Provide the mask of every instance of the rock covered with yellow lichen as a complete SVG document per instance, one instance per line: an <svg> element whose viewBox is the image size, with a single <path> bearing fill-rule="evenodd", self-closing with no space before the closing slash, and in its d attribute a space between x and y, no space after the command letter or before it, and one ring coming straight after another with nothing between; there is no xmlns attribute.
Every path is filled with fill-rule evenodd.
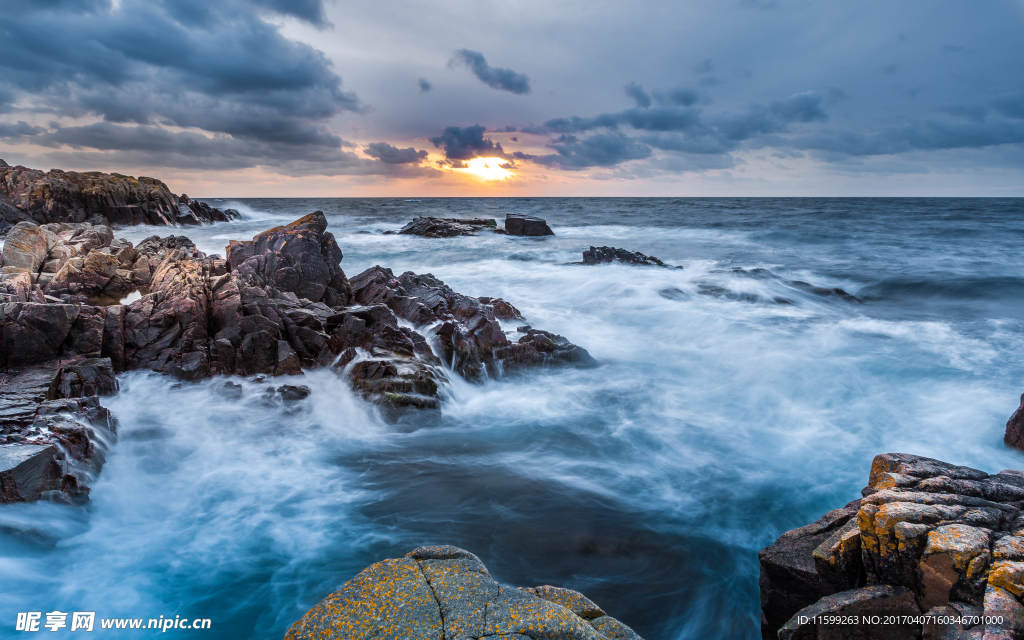
<svg viewBox="0 0 1024 640"><path fill-rule="evenodd" d="M762 636L766 638L1024 638L1024 510L1024 472L1007 470L994 474L908 454L885 454L875 457L863 498L825 515L819 522L788 532L759 554L761 573ZM858 624L826 625L820 621L841 619Z"/></svg>
<svg viewBox="0 0 1024 640"><path fill-rule="evenodd" d="M400 559L388 559L370 566L308 612L289 629L285 640L370 640L459 640L492 636L504 640L642 640L630 628L605 613L600 607L578 592L555 587L517 588L501 585L492 578L483 563L473 553L451 546L420 547Z"/></svg>

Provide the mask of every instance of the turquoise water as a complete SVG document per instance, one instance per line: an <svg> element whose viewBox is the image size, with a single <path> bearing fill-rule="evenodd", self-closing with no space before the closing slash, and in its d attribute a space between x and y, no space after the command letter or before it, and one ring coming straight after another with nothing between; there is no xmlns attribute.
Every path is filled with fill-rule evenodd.
<svg viewBox="0 0 1024 640"><path fill-rule="evenodd" d="M471 385L453 376L442 412L400 425L387 422L331 372L307 372L311 397L290 406L262 399L266 383L245 381L241 400L221 393L222 379L191 385L140 372L122 376L122 394L105 402L119 418L121 436L84 510L37 503L0 508L0 620L13 622L17 611L96 610L99 617L201 617L213 620L207 638L280 638L290 623L368 564L424 544L457 544L479 555L499 581L517 585L551 584L579 589L649 640L759 637L756 552L783 532L859 496L874 454L898 450L987 469L1024 468L1024 457L1002 445L1002 428L1024 390L1023 199L422 199L210 200L215 207L236 206L246 220L184 231L207 253L318 209L327 213L350 277L375 264L436 275L462 294L502 297L518 307L532 325L564 335L602 362L598 369L543 370ZM503 218L509 211L540 215L554 227L554 238L519 238L483 233L475 237L432 239L382 234L419 215ZM576 264L589 245L609 245L650 254L684 269ZM136 241L161 230L131 228L117 234Z"/></svg>

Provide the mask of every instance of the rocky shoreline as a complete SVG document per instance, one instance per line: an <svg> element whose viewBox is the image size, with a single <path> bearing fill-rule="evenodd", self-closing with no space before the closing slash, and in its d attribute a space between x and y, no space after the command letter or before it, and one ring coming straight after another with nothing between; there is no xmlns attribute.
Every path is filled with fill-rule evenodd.
<svg viewBox="0 0 1024 640"><path fill-rule="evenodd" d="M63 171L55 168L47 172L22 166L11 166L0 159L0 237L21 221L39 224L88 222L99 225L136 225L140 224L170 226L206 224L240 219L239 212L230 209L222 211L183 195L174 195L163 182L155 178L127 176L115 173Z"/></svg>
<svg viewBox="0 0 1024 640"><path fill-rule="evenodd" d="M110 227L87 223L17 224L7 236L0 271L0 369L9 373L0 384L0 397L5 404L31 396L24 409L0 423L6 501L34 499L56 489L54 468L61 467L60 488L78 496L102 463L89 443L113 437L86 430L74 436L85 443L81 457L70 456L72 437L39 426L50 410L48 403L80 397L84 391L64 392L60 382L84 361L99 372L104 382L76 386L100 395L116 390L115 373L146 369L193 381L220 375L301 375L303 368L329 367L348 379L357 393L391 411L439 408L449 370L473 382L530 367L563 365L592 366L596 363L586 351L562 337L530 326L515 307L502 299L464 296L429 274L404 273L397 277L387 268L375 266L349 280L341 268L343 254L320 211L287 225L267 230L247 242L230 242L225 258L200 252L186 236L152 237L136 245L115 237ZM95 429L88 411L103 411L97 402L80 410L68 405L67 410ZM38 390L27 396L22 388L42 375ZM134 291L140 298L125 304L116 302ZM67 462L71 457L86 465L88 473ZM58 450L25 448L55 444ZM31 471L50 467L48 475Z"/></svg>
<svg viewBox="0 0 1024 640"><path fill-rule="evenodd" d="M1024 471L1007 470L994 474L909 454L891 453L875 457L862 498L830 512L814 523L788 532L759 553L763 637L784 640L834 638L1018 639L1024 636L1024 503ZM831 624L843 619L860 623Z"/></svg>

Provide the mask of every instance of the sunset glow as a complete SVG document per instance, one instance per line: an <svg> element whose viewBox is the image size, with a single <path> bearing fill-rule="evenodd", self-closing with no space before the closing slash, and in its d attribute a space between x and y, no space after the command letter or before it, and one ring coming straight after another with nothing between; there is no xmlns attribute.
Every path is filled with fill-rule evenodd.
<svg viewBox="0 0 1024 640"><path fill-rule="evenodd" d="M477 178L485 181L502 180L510 178L515 176L515 174L501 166L509 162L503 158L490 157L488 158L475 158L466 162L468 168L455 169L455 171L472 175Z"/></svg>

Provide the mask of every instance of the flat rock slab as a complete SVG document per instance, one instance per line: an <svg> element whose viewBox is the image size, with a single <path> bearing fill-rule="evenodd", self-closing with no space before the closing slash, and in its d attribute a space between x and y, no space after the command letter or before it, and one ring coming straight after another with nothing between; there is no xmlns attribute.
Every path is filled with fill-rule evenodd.
<svg viewBox="0 0 1024 640"><path fill-rule="evenodd" d="M518 214L507 214L505 222L505 230L508 235L525 236L553 236L554 234L544 219Z"/></svg>
<svg viewBox="0 0 1024 640"><path fill-rule="evenodd" d="M285 640L461 640L492 637L506 640L643 640L627 626L605 614L598 606L578 592L547 586L532 588L514 588L498 584L475 554L452 546L419 547L404 558L385 560L369 567L313 608L289 629Z"/></svg>
<svg viewBox="0 0 1024 640"><path fill-rule="evenodd" d="M0 445L0 503L6 503L37 500L44 491L59 489L62 475L60 468L54 457L57 453L57 448L53 445Z"/></svg>

